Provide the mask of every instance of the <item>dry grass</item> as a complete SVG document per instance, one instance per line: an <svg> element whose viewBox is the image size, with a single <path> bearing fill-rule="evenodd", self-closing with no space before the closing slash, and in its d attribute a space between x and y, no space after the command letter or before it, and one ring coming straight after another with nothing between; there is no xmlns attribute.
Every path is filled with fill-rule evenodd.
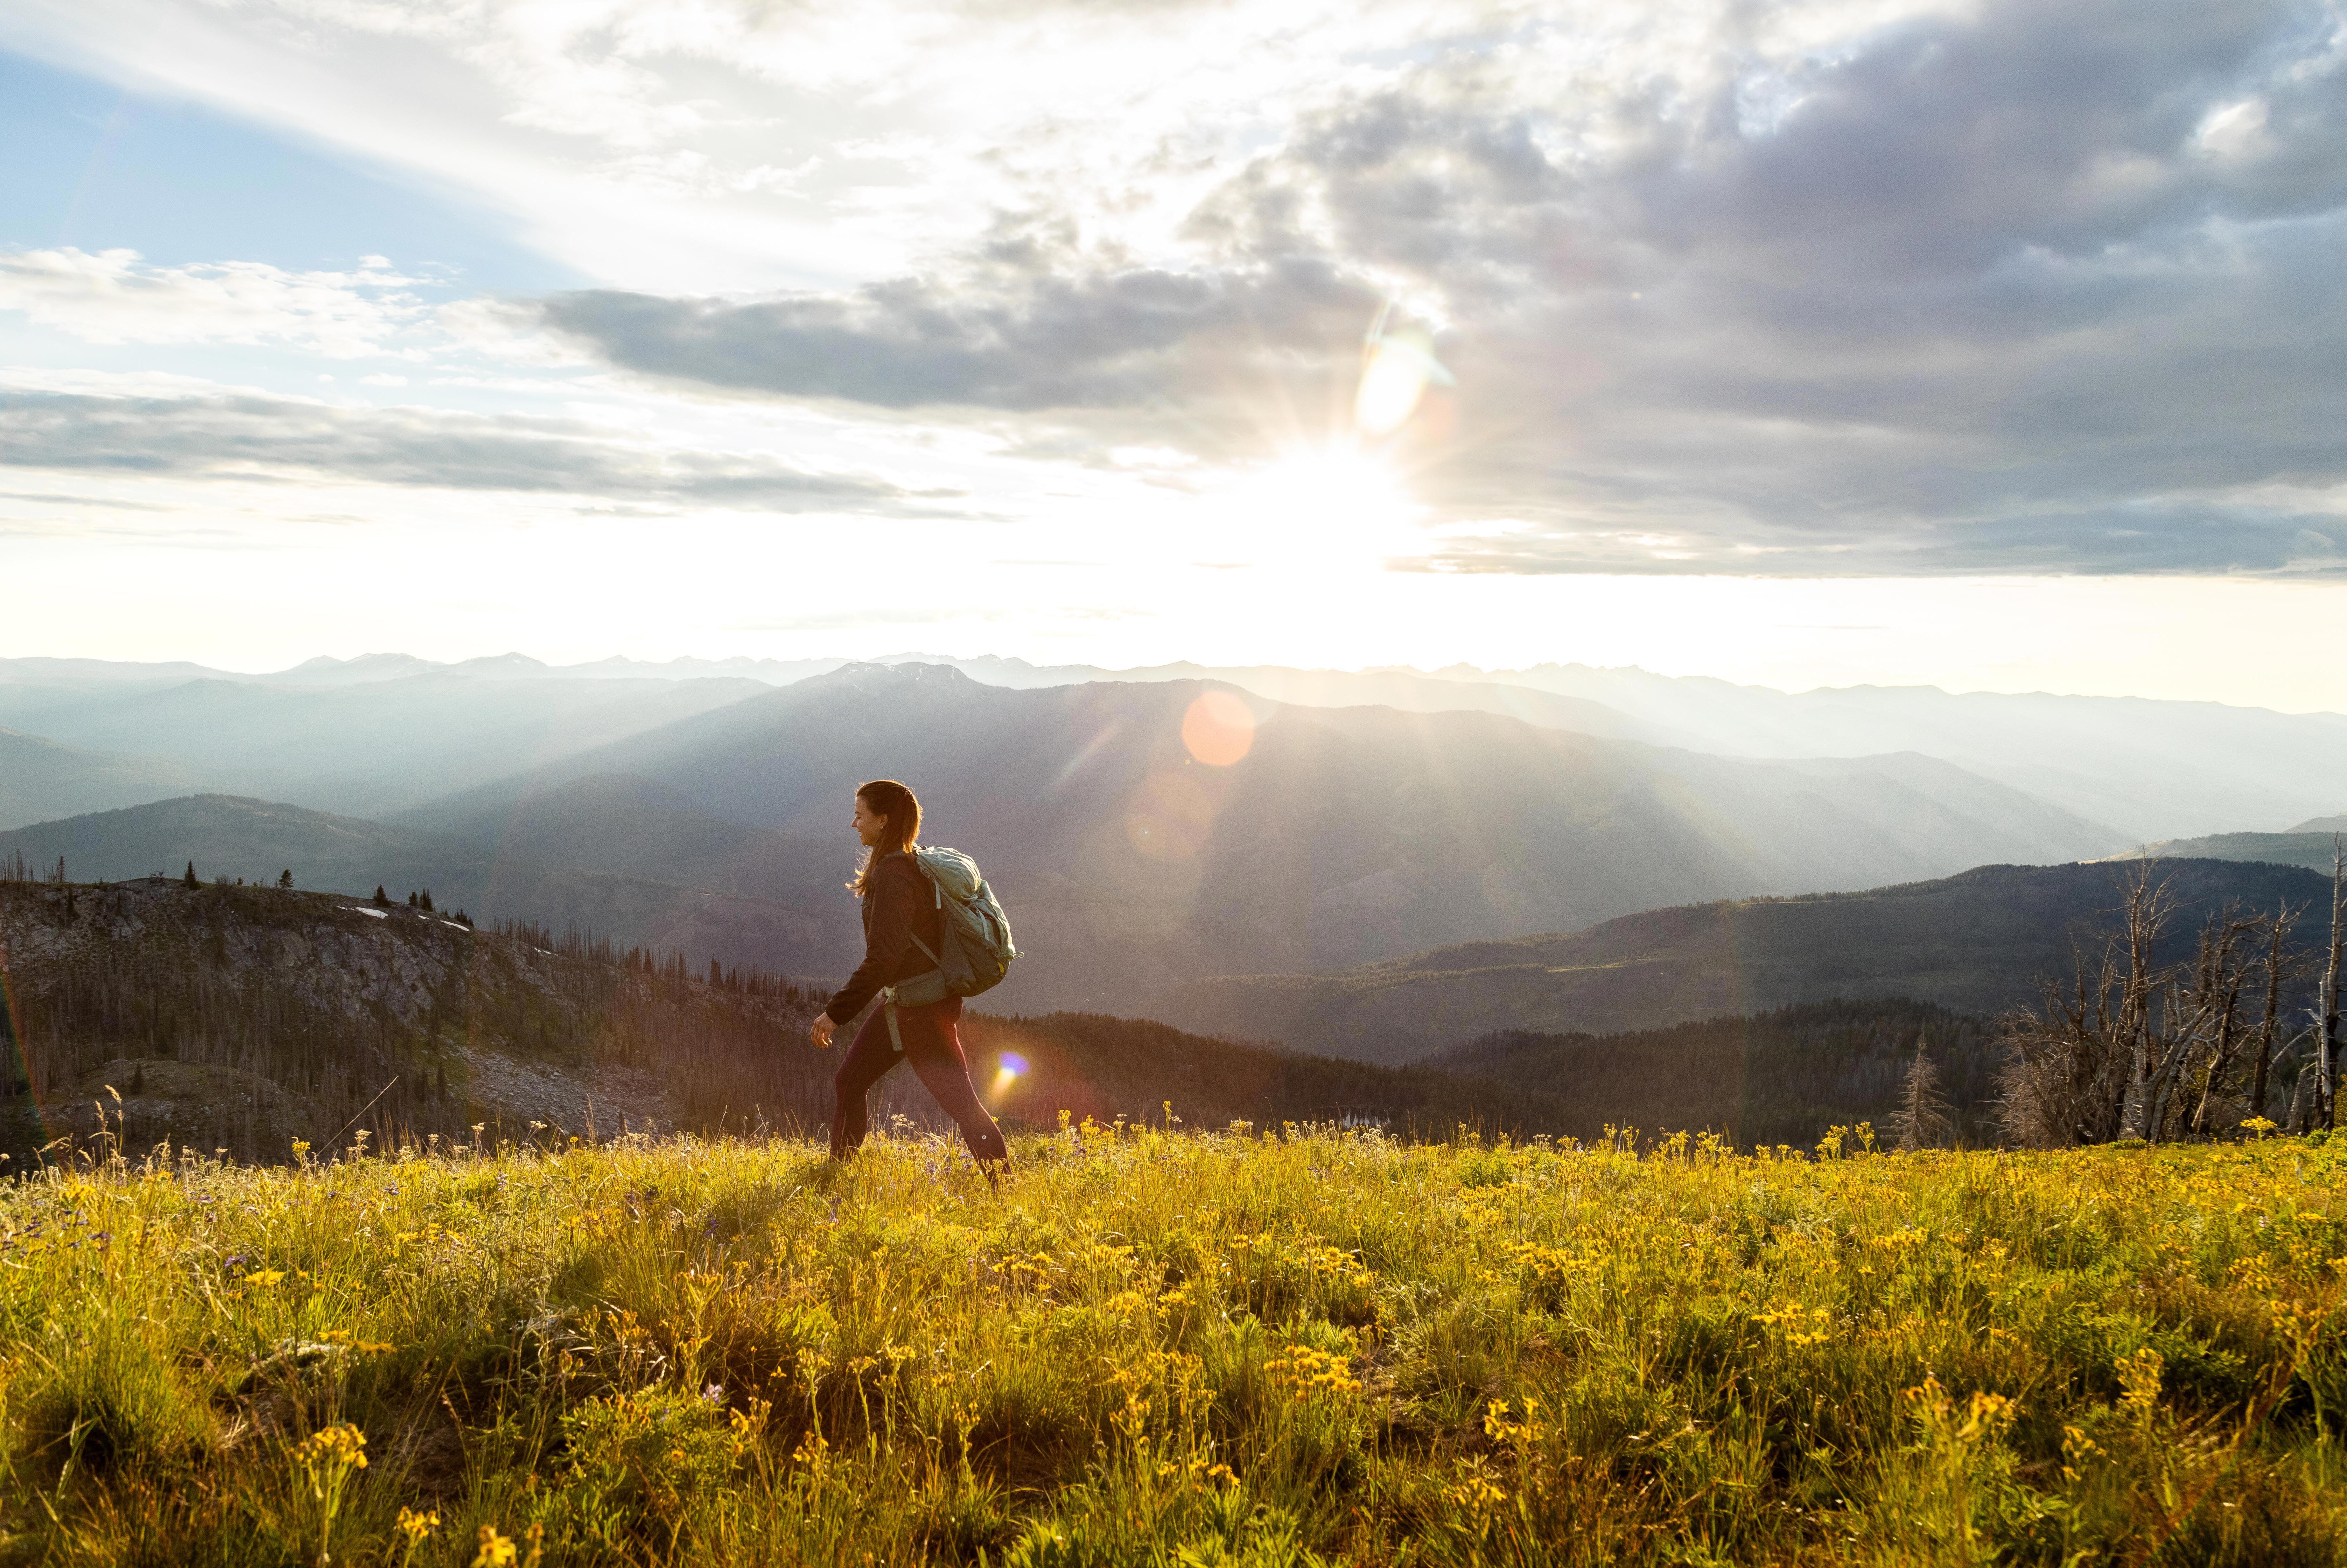
<svg viewBox="0 0 2347 1568"><path fill-rule="evenodd" d="M1020 1140L1002 1193L939 1141L884 1140L844 1170L799 1143L632 1142L601 1148L477 1148L253 1170L178 1157L18 1181L0 1194L1 1556L48 1563L974 1563L1022 1565L1558 1563L2339 1563L2347 1479L2335 1436L2347 1396L2340 1153L2300 1141L2032 1155L1731 1153L1676 1139L1657 1149L1399 1145L1374 1136L1080 1129Z"/></svg>

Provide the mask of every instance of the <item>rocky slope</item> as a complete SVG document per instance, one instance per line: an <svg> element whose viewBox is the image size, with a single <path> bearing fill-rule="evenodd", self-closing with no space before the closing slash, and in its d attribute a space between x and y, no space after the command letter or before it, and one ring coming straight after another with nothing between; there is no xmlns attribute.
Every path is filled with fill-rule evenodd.
<svg viewBox="0 0 2347 1568"><path fill-rule="evenodd" d="M819 1103L828 1072L800 1038L816 1006L793 989L759 976L706 979L574 945L557 952L540 932L487 933L400 907L384 910L336 895L149 879L104 886L0 882L0 972L5 975L11 1155L18 1161L56 1136L87 1137L104 1117L134 1149L162 1140L249 1158L283 1157L295 1138L318 1144L355 1134L465 1137L476 1122L520 1137L799 1115Z"/></svg>

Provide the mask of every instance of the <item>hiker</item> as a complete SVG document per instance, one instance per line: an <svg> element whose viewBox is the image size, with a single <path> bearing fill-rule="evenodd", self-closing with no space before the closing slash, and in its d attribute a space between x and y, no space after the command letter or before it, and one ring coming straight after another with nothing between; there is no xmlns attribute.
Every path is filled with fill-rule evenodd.
<svg viewBox="0 0 2347 1568"><path fill-rule="evenodd" d="M1007 1165L1008 1144L971 1083L957 1030L964 1001L956 994L922 1007L898 1004L893 995L896 986L938 970L943 938L942 901L914 858L922 812L910 788L886 778L866 783L856 791L853 825L866 852L855 881L847 885L860 898L867 947L865 958L811 1027L810 1039L816 1047L829 1049L839 1020L852 1020L878 994L884 1000L859 1029L835 1077L835 1102L831 1150L834 1160L848 1159L866 1136L868 1091L902 1059L907 1061L929 1092L958 1126L973 1155L993 1173Z"/></svg>

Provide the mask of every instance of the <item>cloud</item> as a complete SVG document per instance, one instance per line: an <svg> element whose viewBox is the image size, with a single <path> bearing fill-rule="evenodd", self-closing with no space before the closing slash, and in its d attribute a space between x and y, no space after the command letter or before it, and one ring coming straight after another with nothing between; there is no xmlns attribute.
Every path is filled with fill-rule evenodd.
<svg viewBox="0 0 2347 1568"><path fill-rule="evenodd" d="M1515 48L1446 47L1307 107L1277 146L1216 180L1186 211L1180 261L1134 253L1090 220L1043 209L1005 220L937 269L850 291L725 301L597 291L546 302L548 327L627 369L715 388L1005 416L1037 450L1150 444L1229 464L1332 432L1368 311L1389 291L1445 327L1439 349L1460 386L1401 448L1446 539L1429 559L1449 569L1829 572L2332 570L2294 542L2309 514L2239 497L2260 485L2324 496L2347 487L2347 447L2334 414L2347 354L2347 35L2333 15L2281 5L2004 3L1952 13L1837 12L1838 32L1787 11L1675 11L1665 43L1593 54L1560 23L1527 18Z"/></svg>
<svg viewBox="0 0 2347 1568"><path fill-rule="evenodd" d="M668 379L764 393L845 400L894 409L957 405L1001 410L1197 408L1251 383L1269 384L1298 369L1325 370L1331 342L1344 345L1378 298L1375 291L1320 257L1285 257L1241 269L1181 272L1163 269L995 265L980 282L900 279L847 294L761 301L681 300L604 291L561 295L544 303L544 324L623 367Z"/></svg>
<svg viewBox="0 0 2347 1568"><path fill-rule="evenodd" d="M915 493L868 477L804 470L760 454L669 447L630 440L587 422L509 415L493 417L419 408L355 409L251 393L116 395L39 388L0 388L0 465L101 475L211 479L309 479L436 488L627 498L784 513L828 512L935 514L942 492Z"/></svg>
<svg viewBox="0 0 2347 1568"><path fill-rule="evenodd" d="M288 272L261 262L237 261L165 267L144 263L136 251L116 248L93 254L70 248L0 252L0 310L22 311L32 321L93 343L281 344L338 359L373 357L391 351L392 341L426 320L430 307L414 292L422 281L398 274L378 257L359 272Z"/></svg>

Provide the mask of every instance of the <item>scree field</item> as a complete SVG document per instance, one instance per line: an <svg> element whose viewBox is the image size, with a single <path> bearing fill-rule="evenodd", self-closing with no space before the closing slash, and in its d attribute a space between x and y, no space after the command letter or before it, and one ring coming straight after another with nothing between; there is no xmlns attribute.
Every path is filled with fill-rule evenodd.
<svg viewBox="0 0 2347 1568"><path fill-rule="evenodd" d="M2342 1152L2301 1140L2047 1154L1879 1154L1860 1136L1741 1155L1679 1138L1646 1149L1405 1145L1369 1133L1076 1127L1016 1141L1017 1172L999 1194L955 1148L897 1136L839 1170L805 1143L637 1140L602 1147L476 1146L247 1169L172 1153L20 1177L0 1193L0 1373L5 1560L64 1563L980 1563L1023 1565L1559 1563L2338 1563L2347 1525Z"/></svg>

